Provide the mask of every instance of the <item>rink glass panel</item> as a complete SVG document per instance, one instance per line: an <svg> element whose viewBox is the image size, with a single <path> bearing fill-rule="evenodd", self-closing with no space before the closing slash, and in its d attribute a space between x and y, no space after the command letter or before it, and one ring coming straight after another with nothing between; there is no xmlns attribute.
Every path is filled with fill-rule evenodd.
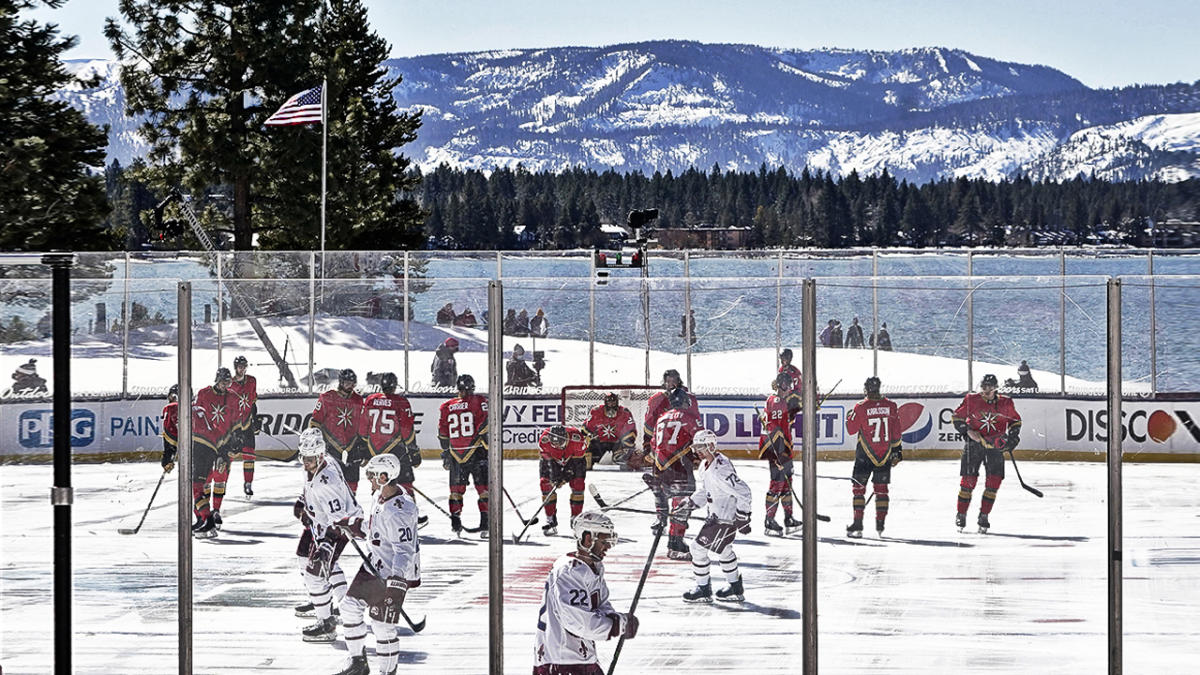
<svg viewBox="0 0 1200 675"><path fill-rule="evenodd" d="M1182 420L1187 413L1187 404L1178 404L1173 415L1166 400L1158 411L1151 405L1149 417L1132 418L1125 412L1127 432L1139 439L1145 453L1162 453L1168 444L1183 448L1188 463L1156 464L1143 452L1127 450L1123 459L1123 529L1125 550L1124 583L1124 645L1127 664L1156 663L1164 672L1186 671L1194 660L1193 600L1180 595L1181 589L1191 587L1197 559L1193 528L1178 526L1195 520L1194 484L1200 477L1200 465L1194 461L1199 444L1190 425ZM1157 311L1155 333L1159 392L1190 391L1200 390L1200 375L1196 370L1195 339L1200 323L1196 318L1200 302L1200 277L1183 275L1166 277L1122 276L1123 368L1134 368L1133 374L1148 372L1148 364L1131 362L1127 353L1135 344L1134 356L1145 354L1145 343L1151 336L1146 326L1146 299L1152 287L1159 307L1172 307L1172 312ZM1138 390L1126 392L1126 402L1142 400L1145 394ZM1189 487L1173 489L1176 484Z"/></svg>

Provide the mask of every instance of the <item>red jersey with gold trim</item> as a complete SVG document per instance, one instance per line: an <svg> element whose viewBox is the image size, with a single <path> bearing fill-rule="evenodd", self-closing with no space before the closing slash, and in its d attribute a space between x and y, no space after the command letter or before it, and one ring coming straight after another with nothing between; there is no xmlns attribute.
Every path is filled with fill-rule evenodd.
<svg viewBox="0 0 1200 675"><path fill-rule="evenodd" d="M883 466L890 461L890 455L893 449L900 446L903 430L898 405L885 397L864 399L858 403L847 413L846 424L847 433L858 435L857 446L863 450L875 466Z"/></svg>
<svg viewBox="0 0 1200 675"><path fill-rule="evenodd" d="M407 398L401 395L378 392L368 395L364 401L362 413L359 418L359 433L366 441L371 456L390 452L397 448L415 443L414 417L411 406Z"/></svg>
<svg viewBox="0 0 1200 675"><path fill-rule="evenodd" d="M439 439L449 441L449 453L460 464L468 462L477 450L487 452L488 418L488 405L486 396L479 394L471 394L464 398L457 397L446 401L440 406L439 427Z"/></svg>
<svg viewBox="0 0 1200 675"><path fill-rule="evenodd" d="M978 432L983 438L985 448L1004 448L1004 439L1010 428L1020 429L1021 419L1011 398L997 393L992 402L986 401L980 393L969 393L964 398L961 404L953 413L952 420L960 420L966 422L969 428Z"/></svg>
<svg viewBox="0 0 1200 675"><path fill-rule="evenodd" d="M550 443L550 430L546 429L539 436L539 448L540 458L555 461L564 465L568 459L584 457L589 443L580 429L573 427L565 427L568 440L564 448L557 448Z"/></svg>
<svg viewBox="0 0 1200 675"><path fill-rule="evenodd" d="M767 398L762 416L763 431L760 437L759 457L781 463L792 457L793 444L792 429L794 413L789 404L791 393L782 397L773 394Z"/></svg>
<svg viewBox="0 0 1200 675"><path fill-rule="evenodd" d="M178 402L170 402L162 409L162 436L169 445L174 446L178 446Z"/></svg>
<svg viewBox="0 0 1200 675"><path fill-rule="evenodd" d="M248 373L240 383L235 377L229 386L229 390L237 396L237 407L236 411L237 417L234 427L240 430L248 429L253 422L252 414L257 398L257 391L256 378Z"/></svg>
<svg viewBox="0 0 1200 675"><path fill-rule="evenodd" d="M337 389L331 389L322 394L317 400L309 426L321 429L326 442L334 450L345 453L351 449L358 437L359 417L362 413L363 399L358 393L353 393L349 396L345 396Z"/></svg>
<svg viewBox="0 0 1200 675"><path fill-rule="evenodd" d="M236 420L237 396L227 389L222 393L217 393L211 385L200 390L194 402L192 423L194 440L216 451L229 442Z"/></svg>
<svg viewBox="0 0 1200 675"><path fill-rule="evenodd" d="M688 409L671 409L660 415L654 430L654 462L656 470L661 472L677 464L676 469L682 468L691 470L691 460L687 456L690 452L693 437L695 433L703 428L699 416Z"/></svg>
<svg viewBox="0 0 1200 675"><path fill-rule="evenodd" d="M635 443L636 426L631 412L623 406L618 406L615 417L608 417L605 411L605 406L601 405L591 409L589 418L585 423L585 428L597 441L607 443L618 442L624 446L632 447Z"/></svg>
<svg viewBox="0 0 1200 675"><path fill-rule="evenodd" d="M669 401L669 397L666 391L661 391L652 395L647 404L647 411L645 415L643 427L643 446L648 452L654 445L654 434L659 419L663 414L672 409ZM684 387L679 387L688 395L690 402L688 410L695 418L700 419L700 414L696 397Z"/></svg>

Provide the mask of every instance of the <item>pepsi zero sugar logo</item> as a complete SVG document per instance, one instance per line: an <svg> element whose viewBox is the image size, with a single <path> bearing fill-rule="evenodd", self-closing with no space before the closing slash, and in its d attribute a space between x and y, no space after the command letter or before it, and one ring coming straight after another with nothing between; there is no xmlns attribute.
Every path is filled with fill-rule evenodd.
<svg viewBox="0 0 1200 675"><path fill-rule="evenodd" d="M48 409L23 411L20 415L18 423L19 444L25 448L49 448L53 446L53 411ZM94 413L88 409L74 409L71 415L71 447L86 447L94 441L96 422Z"/></svg>

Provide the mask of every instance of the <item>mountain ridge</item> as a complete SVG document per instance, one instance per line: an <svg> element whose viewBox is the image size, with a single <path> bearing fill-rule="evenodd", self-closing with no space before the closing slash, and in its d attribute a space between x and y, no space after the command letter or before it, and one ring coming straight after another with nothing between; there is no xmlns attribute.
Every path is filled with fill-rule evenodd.
<svg viewBox="0 0 1200 675"><path fill-rule="evenodd" d="M577 166L648 173L692 167L755 170L764 163L798 171L804 166L840 173L887 170L896 177L916 181L965 176L996 180L1020 174L1067 180L1081 173L1133 179L1156 177L1172 180L1200 176L1200 143L1177 143L1168 148L1140 140L1150 127L1137 120L1157 116L1156 132L1180 123L1179 135L1194 136L1192 119L1175 117L1200 111L1200 83L1093 90L1063 72L1044 65L1012 63L945 47L918 47L895 51L837 49L798 50L752 45L665 40L594 47L534 48L422 55L384 61L389 74L403 77L392 93L402 110L423 111L423 125L415 142L400 149L425 170L441 164L486 170L520 164L531 170L560 170ZM135 122L116 113L124 99L110 62L99 89L62 93L95 122L110 124L110 156L125 162L139 154ZM1078 136L1084 129L1114 128Z"/></svg>

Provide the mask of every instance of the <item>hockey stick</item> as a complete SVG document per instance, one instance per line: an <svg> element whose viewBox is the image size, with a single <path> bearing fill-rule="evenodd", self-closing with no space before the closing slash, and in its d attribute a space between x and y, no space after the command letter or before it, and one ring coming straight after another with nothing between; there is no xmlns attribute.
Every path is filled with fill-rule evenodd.
<svg viewBox="0 0 1200 675"><path fill-rule="evenodd" d="M790 493L798 506L803 512L805 508L803 502L798 497L795 492L792 483L791 476L786 477ZM829 516L815 512L815 518L820 521L825 522L830 522L831 518Z"/></svg>
<svg viewBox="0 0 1200 675"><path fill-rule="evenodd" d="M602 510L615 510L625 512L655 515L659 515L657 511L645 509L641 509L626 507L610 506ZM696 521L705 522L707 519L696 516L688 516L688 520L692 520ZM678 515L673 510L669 515Z"/></svg>
<svg viewBox="0 0 1200 675"><path fill-rule="evenodd" d="M365 554L354 537L347 533L347 538L353 546L369 571L378 579L383 582L383 578ZM415 633L420 633L424 628L427 620L424 616L419 623L414 623L401 604L398 608L401 615L410 628Z"/></svg>
<svg viewBox="0 0 1200 675"><path fill-rule="evenodd" d="M547 494L538 508L534 513L530 521L526 522L524 527L519 534L513 536L513 540L515 544L519 544L525 533L532 524L537 521L537 516L556 495L558 488L562 486L564 482L560 481L554 485L554 488Z"/></svg>
<svg viewBox="0 0 1200 675"><path fill-rule="evenodd" d="M509 501L519 519L522 521L523 525L529 525L538 522L538 519L536 514L530 520L526 520L521 514L515 501L511 496L506 487L501 489Z"/></svg>
<svg viewBox="0 0 1200 675"><path fill-rule="evenodd" d="M144 522L167 473L164 469L161 475L144 512L136 527L131 529L127 528L118 528L119 534L128 535L133 535L138 533Z"/></svg>
<svg viewBox="0 0 1200 675"><path fill-rule="evenodd" d="M602 498L595 484L590 484L589 489L594 501L600 506L603 511L620 505L652 489L648 486L611 504L606 503Z"/></svg>
<svg viewBox="0 0 1200 675"><path fill-rule="evenodd" d="M1016 463L1014 454L1011 450L1007 450L1018 478L1020 485L1025 489L1039 498L1043 498L1044 496L1043 492L1025 483L1022 478Z"/></svg>
<svg viewBox="0 0 1200 675"><path fill-rule="evenodd" d="M665 525L657 526L653 542L632 601L628 614L633 615L636 609L658 547L663 534L666 530ZM623 632L614 652L607 674L614 675L617 662L625 641L625 636Z"/></svg>

